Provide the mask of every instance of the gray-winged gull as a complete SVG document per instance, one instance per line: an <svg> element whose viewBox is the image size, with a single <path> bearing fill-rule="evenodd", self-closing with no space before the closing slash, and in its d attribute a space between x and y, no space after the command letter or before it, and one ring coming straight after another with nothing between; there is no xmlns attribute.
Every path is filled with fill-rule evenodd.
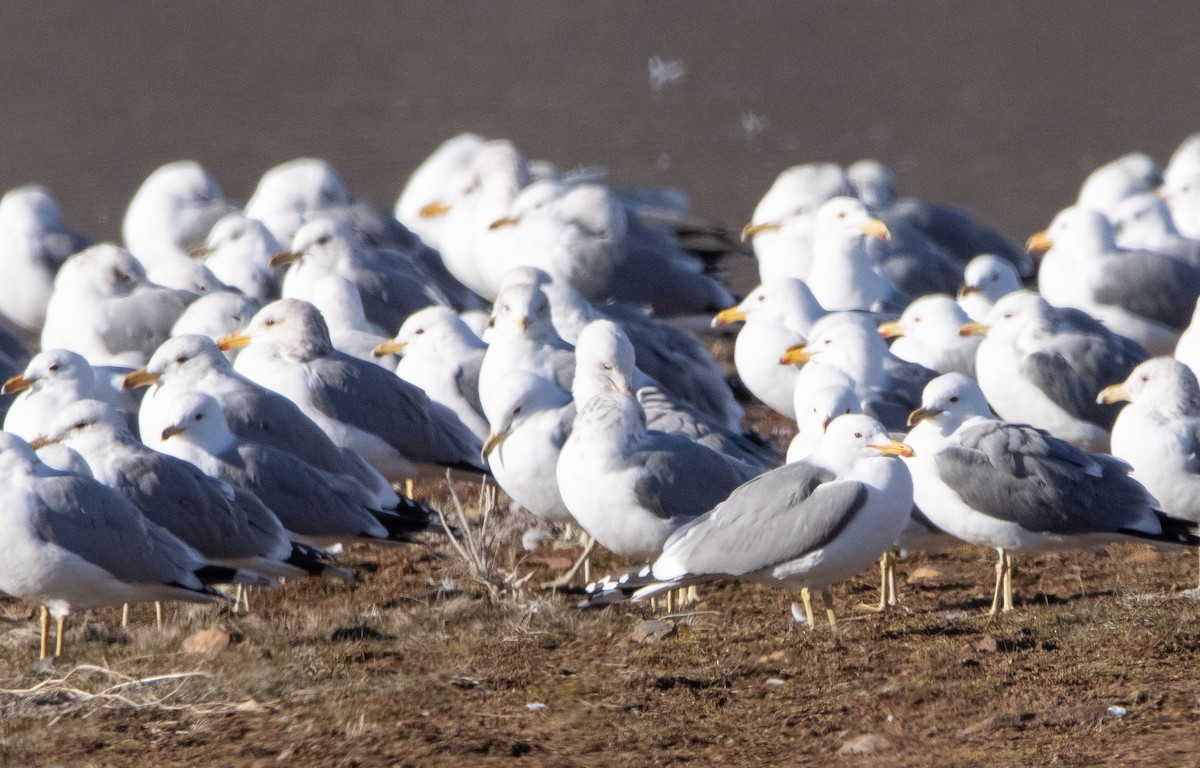
<svg viewBox="0 0 1200 768"><path fill-rule="evenodd" d="M157 350L145 369L135 371L125 378L124 387L132 389L153 385L143 398L138 414L141 438L150 448L161 449L161 433L167 427L166 404L181 394L199 391L214 397L221 404L229 429L241 439L266 445L288 452L328 475L328 482L337 485L344 492L355 492L364 504L379 509L393 508L401 501L386 479L353 452L339 447L289 399L238 374L213 340L196 334L171 338Z"/></svg>
<svg viewBox="0 0 1200 768"><path fill-rule="evenodd" d="M643 561L656 557L672 531L714 506L748 478L722 456L684 437L647 430L642 408L629 392L611 392L597 395L579 409L571 433L562 448L556 472L563 501L579 525L605 547L623 557Z"/></svg>
<svg viewBox="0 0 1200 768"><path fill-rule="evenodd" d="M914 484L904 464L889 457L912 455L910 447L891 438L881 423L862 415L842 415L833 421L815 453L804 461L783 466L740 486L724 502L672 533L651 569L656 583L636 592L635 600L665 589L725 577L767 584L791 590L802 590L808 627L814 626L808 589L821 589L831 626L837 631L830 587L866 569L888 551L910 515Z"/></svg>
<svg viewBox="0 0 1200 768"><path fill-rule="evenodd" d="M744 322L735 342L734 363L741 381L753 395L777 412L790 418L795 418L794 391L798 368L778 365L778 358L785 350L804 341L815 323L826 313L804 282L796 278L785 277L773 279L756 287L737 305L718 313L711 322L716 328L738 322Z"/></svg>
<svg viewBox="0 0 1200 768"><path fill-rule="evenodd" d="M60 348L78 352L95 365L141 365L168 336L172 326L196 294L155 285L149 281L142 266L128 251L110 244L99 244L84 250L68 259L56 275L54 291L47 306L46 321L41 334L41 349Z"/></svg>
<svg viewBox="0 0 1200 768"><path fill-rule="evenodd" d="M41 658L47 656L48 618L53 614L58 625L55 655L62 655L63 621L72 610L113 606L125 603L173 600L204 603L223 596L208 585L216 583L263 583L256 575L208 564L195 550L147 519L122 494L86 476L60 472L45 465L30 446L17 436L0 432L0 520L5 531L5 556L0 561L0 591L42 606Z"/></svg>
<svg viewBox="0 0 1200 768"><path fill-rule="evenodd" d="M883 222L873 218L862 203L851 197L838 197L824 203L816 213L813 232L813 261L805 281L823 308L831 311L860 310L873 311L905 303L896 284L880 270L866 246L865 238L887 239L891 236Z"/></svg>
<svg viewBox="0 0 1200 768"><path fill-rule="evenodd" d="M1117 244L1121 249L1154 251L1180 259L1194 266L1200 265L1200 240L1183 236L1175 225L1166 202L1158 195L1147 192L1131 196L1122 201L1111 214L1110 218Z"/></svg>
<svg viewBox="0 0 1200 768"><path fill-rule="evenodd" d="M743 239L752 241L761 283L769 283L781 278L806 278L811 267L814 222L817 209L830 198L852 194L852 190L841 168L834 163L813 163L789 168L781 172L757 205L750 221L742 230Z"/></svg>
<svg viewBox="0 0 1200 768"><path fill-rule="evenodd" d="M832 385L816 390L807 400L807 406L803 413L798 414L797 423L798 431L789 444L786 456L786 463L792 463L805 459L816 451L830 423L840 415L861 413L861 405L853 387Z"/></svg>
<svg viewBox="0 0 1200 768"><path fill-rule="evenodd" d="M571 389L575 367L575 356L572 346L562 339L553 325L549 301L543 291L536 285L522 283L509 286L499 295L493 308L488 337L488 347L481 364L479 375L479 396L486 412L496 382L506 374L520 370L527 371L551 380L564 390Z"/></svg>
<svg viewBox="0 0 1200 768"><path fill-rule="evenodd" d="M1093 170L1082 184L1077 199L1077 205L1099 212L1110 218L1122 201L1131 196L1153 191L1162 183L1163 167L1149 156L1143 153L1129 153L1113 160Z"/></svg>
<svg viewBox="0 0 1200 768"><path fill-rule="evenodd" d="M271 510L290 534L298 540L318 545L359 540L381 543L412 542L414 534L437 526L432 510L410 501L401 509L385 511L370 508L329 483L324 475L288 453L267 446L240 440L229 431L218 401L199 392L179 395L167 405L166 420L169 424L160 435L163 452L191 463L207 474L255 495Z"/></svg>
<svg viewBox="0 0 1200 768"><path fill-rule="evenodd" d="M901 359L941 373L958 372L974 377L975 352L982 339L976 336L964 336L960 334L961 326L971 320L966 312L949 296L934 294L919 298L906 307L898 319L881 324L878 331L886 338L894 339L889 348L892 354Z"/></svg>
<svg viewBox="0 0 1200 768"><path fill-rule="evenodd" d="M240 212L233 212L226 215L214 224L203 245L194 248L187 254L193 258L200 259L216 278L261 302L269 301L279 297L279 277L270 266L270 259L284 249L263 223Z"/></svg>
<svg viewBox="0 0 1200 768"><path fill-rule="evenodd" d="M1193 372L1183 364L1170 358L1155 358L1139 364L1122 383L1112 384L1099 392L1097 399L1103 403L1129 402L1120 412L1112 429L1112 454L1130 464L1133 476L1147 488L1165 512L1173 517L1200 524L1200 387Z"/></svg>
<svg viewBox="0 0 1200 768"><path fill-rule="evenodd" d="M1147 490L1129 475L1130 466L1106 454L1090 454L1031 426L1000 421L991 416L981 390L967 378L951 374L930 382L919 410L911 416L914 426L906 439L916 453L908 463L913 474L916 506L939 527L964 541L994 548L999 552L996 587L990 613L1012 610L1012 552L1083 548L1119 540L1197 543L1186 531L1189 524L1164 516Z"/></svg>
<svg viewBox="0 0 1200 768"><path fill-rule="evenodd" d="M51 349L34 356L21 374L6 380L0 390L0 394L8 395L18 393L4 418L4 430L29 440L45 433L54 419L65 407L79 400L90 399L101 400L116 408L129 418L137 412L139 398L131 393L122 391L118 383L130 369L110 367L92 367L81 355L67 350Z"/></svg>
<svg viewBox="0 0 1200 768"><path fill-rule="evenodd" d="M1009 262L995 255L983 254L972 259L964 269L964 281L957 293L957 302L973 321L981 322L987 316L995 302L1004 296L1022 289L1021 279L1016 270Z"/></svg>
<svg viewBox="0 0 1200 768"><path fill-rule="evenodd" d="M415 233L425 242L436 249L440 246L444 218L439 216L421 216L421 210L426 206L447 198L468 185L471 163L476 153L483 147L485 140L476 134L462 133L445 141L418 166L409 177L395 205L394 212L395 218Z"/></svg>
<svg viewBox="0 0 1200 768"><path fill-rule="evenodd" d="M241 329L261 307L261 302L238 291L227 290L207 294L197 299L189 305L172 326L169 336L174 337L187 334L198 334L214 339Z"/></svg>
<svg viewBox="0 0 1200 768"><path fill-rule="evenodd" d="M1127 251L1117 248L1111 225L1102 214L1082 207L1071 207L1059 212L1047 230L1032 236L1028 244L1031 251L1043 253L1038 274L1038 289L1046 300L1056 306L1077 308L1095 317L1113 331L1136 341L1153 354L1170 354L1189 320L1191 311L1200 295L1200 268L1154 251Z"/></svg>
<svg viewBox="0 0 1200 768"><path fill-rule="evenodd" d="M0 282L0 319L27 341L35 340L41 330L57 270L70 255L86 247L87 241L79 235L64 227L59 206L46 189L34 184L9 190L0 200L0 263L7 278Z"/></svg>
<svg viewBox="0 0 1200 768"><path fill-rule="evenodd" d="M489 430L479 393L480 370L487 346L454 311L447 307L429 307L410 315L393 339L381 342L373 351L373 355L400 355L400 361L394 368L397 375L424 390L431 399L449 408L482 440L487 436Z"/></svg>
<svg viewBox="0 0 1200 768"><path fill-rule="evenodd" d="M1145 351L1133 342L1110 331L1084 313L1070 309L1057 309L1033 292L1023 291L1006 296L994 306L985 323L974 323L963 326L963 332L987 334L976 353L976 376L989 404L1002 419L1029 424L1086 450L1107 451L1111 426L1119 409L1095 403L1095 394L1106 384L1124 379L1135 366L1147 357Z"/></svg>
<svg viewBox="0 0 1200 768"><path fill-rule="evenodd" d="M243 332L219 339L221 347L245 346L233 365L248 378L289 397L339 445L354 451L394 483L415 477L419 470L439 474L447 468L476 472L485 471L479 457L482 442L447 408L431 401L424 392L379 366L341 353L332 347L328 331L318 311L310 303L284 298L261 309Z"/></svg>
<svg viewBox="0 0 1200 768"><path fill-rule="evenodd" d="M166 529L214 564L277 576L320 574L333 563L327 555L307 547L294 546L277 518L256 497L210 477L188 462L149 449L130 433L119 413L97 400L83 400L64 408L44 435L30 444L37 449L59 443L75 450L83 457L96 480L122 493L150 520Z"/></svg>

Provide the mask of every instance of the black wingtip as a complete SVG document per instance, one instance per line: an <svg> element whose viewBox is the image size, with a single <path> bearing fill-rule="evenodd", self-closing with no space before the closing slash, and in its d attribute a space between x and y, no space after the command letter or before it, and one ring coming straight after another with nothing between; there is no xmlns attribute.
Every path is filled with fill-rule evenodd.
<svg viewBox="0 0 1200 768"><path fill-rule="evenodd" d="M320 577L331 577L349 581L355 580L353 572L346 568L339 566L336 559L326 551L300 543L292 542L292 552L285 562L303 570L311 576Z"/></svg>

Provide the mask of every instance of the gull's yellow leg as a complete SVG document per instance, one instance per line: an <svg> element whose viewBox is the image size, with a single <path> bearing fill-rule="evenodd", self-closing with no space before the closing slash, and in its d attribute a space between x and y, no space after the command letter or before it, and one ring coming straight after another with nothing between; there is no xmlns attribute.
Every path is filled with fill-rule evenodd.
<svg viewBox="0 0 1200 768"><path fill-rule="evenodd" d="M542 588L552 589L568 586L573 580L577 572L583 567L584 573L584 583L590 582L590 556L596 544L595 539L586 533L587 539L585 546L579 557L569 570L556 579L542 584Z"/></svg>
<svg viewBox="0 0 1200 768"><path fill-rule="evenodd" d="M687 604L692 604L699 601L697 586L693 585L689 585L686 590L686 596Z"/></svg>
<svg viewBox="0 0 1200 768"><path fill-rule="evenodd" d="M57 630L55 650L55 657L59 657L62 655L63 643L63 631L65 618L65 614L57 616Z"/></svg>
<svg viewBox="0 0 1200 768"><path fill-rule="evenodd" d="M812 632L815 621L810 590L806 587L801 589L800 595L805 614L808 630Z"/></svg>
<svg viewBox="0 0 1200 768"><path fill-rule="evenodd" d="M154 604L156 615L156 628L161 631L163 625L162 616L162 603L156 600Z"/></svg>
<svg viewBox="0 0 1200 768"><path fill-rule="evenodd" d="M41 636L39 660L46 658L47 654L49 627L49 612L47 607L43 605L40 609L40 636Z"/></svg>
<svg viewBox="0 0 1200 768"><path fill-rule="evenodd" d="M896 583L896 564L897 558L894 552L890 551L887 553L888 559L888 605L893 606L898 605L898 601Z"/></svg>
<svg viewBox="0 0 1200 768"><path fill-rule="evenodd" d="M998 559L995 567L996 573L996 583L994 591L993 603L989 612L988 616L994 616L1000 611L1002 603L1002 597L1005 569L1005 551L1000 548Z"/></svg>
<svg viewBox="0 0 1200 768"><path fill-rule="evenodd" d="M1004 595L1003 612L1013 611L1012 588L1013 560L1011 553L1005 552L1003 557L1004 563Z"/></svg>
<svg viewBox="0 0 1200 768"><path fill-rule="evenodd" d="M122 606L121 619L121 626L124 630L128 626L129 604L125 602Z"/></svg>
<svg viewBox="0 0 1200 768"><path fill-rule="evenodd" d="M826 610L827 619L831 629L836 637L838 633L838 627L835 614L833 608L833 599L831 587L824 587L821 592L822 600Z"/></svg>

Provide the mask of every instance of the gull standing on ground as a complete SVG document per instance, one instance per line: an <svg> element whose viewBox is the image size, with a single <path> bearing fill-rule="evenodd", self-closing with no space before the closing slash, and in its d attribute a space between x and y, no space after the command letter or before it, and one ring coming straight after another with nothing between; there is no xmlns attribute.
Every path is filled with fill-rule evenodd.
<svg viewBox="0 0 1200 768"><path fill-rule="evenodd" d="M221 347L245 347L233 365L240 374L289 398L337 444L354 451L394 483L416 477L418 470L440 475L447 467L474 473L485 471L479 457L481 443L450 409L433 402L421 390L380 367L335 350L319 312L309 303L285 298L261 309L243 332L222 338Z"/></svg>
<svg viewBox="0 0 1200 768"><path fill-rule="evenodd" d="M513 371L526 371L543 377L565 390L570 390L574 378L575 358L573 347L559 336L553 324L549 300L541 289L532 284L515 284L508 287L497 297L488 334L488 347L481 364L479 375L479 396L486 412L489 408L488 402L499 379Z"/></svg>
<svg viewBox="0 0 1200 768"><path fill-rule="evenodd" d="M602 545L622 557L644 562L656 557L672 531L716 505L749 478L724 457L684 437L647 430L643 409L629 392L609 392L595 396L579 409L570 435L562 448L556 472L562 499L579 525Z"/></svg>
<svg viewBox="0 0 1200 768"><path fill-rule="evenodd" d="M913 475L916 505L941 529L965 541L997 549L997 581L990 613L1012 610L1012 552L1088 548L1114 541L1129 540L1196 544L1197 540L1186 532L1190 524L1164 516L1147 490L1129 475L1129 464L1107 455L1087 453L1034 427L993 419L982 391L968 377L949 373L928 385L920 408L911 415L913 427L906 439L916 454L908 463Z"/></svg>
<svg viewBox="0 0 1200 768"><path fill-rule="evenodd" d="M489 433L488 420L484 415L479 393L480 368L488 346L449 307L429 307L412 314L401 327L394 339L381 342L372 352L376 357L399 355L400 359L394 371L401 378L421 388L433 400L452 410L482 441Z"/></svg>
<svg viewBox="0 0 1200 768"><path fill-rule="evenodd" d="M886 225L878 219L873 218L862 203L851 197L837 197L823 204L817 212L813 232L813 256L812 265L805 280L822 307L830 311L862 310L871 311L904 303L896 284L880 271L866 247L865 238L872 237L882 240L890 238Z"/></svg>
<svg viewBox="0 0 1200 768"><path fill-rule="evenodd" d="M786 350L805 341L815 323L826 313L804 282L796 278L784 277L761 284L749 293L741 303L717 314L712 321L713 327L722 327L737 322L745 322L735 341L734 364L741 381L752 394L778 413L793 419L797 416L794 403L795 380L800 370L794 366L780 366L777 359Z"/></svg>
<svg viewBox="0 0 1200 768"><path fill-rule="evenodd" d="M969 262L964 271L964 283L958 290L957 301L973 322L982 322L996 302L1004 296L1022 289L1021 280L1016 270L1009 262L994 255L985 254L976 257Z"/></svg>
<svg viewBox="0 0 1200 768"><path fill-rule="evenodd" d="M1112 431L1112 454L1130 464L1135 478L1144 485L1170 516L1200 525L1200 387L1193 372L1183 364L1170 358L1154 358L1143 363L1133 370L1124 382L1111 385L1100 391L1097 400L1104 403L1129 402L1118 415Z"/></svg>
<svg viewBox="0 0 1200 768"><path fill-rule="evenodd" d="M46 189L35 184L9 190L0 200L0 264L6 277L0 284L0 320L27 342L35 341L45 321L46 308L52 292L55 274L68 257L88 246L86 240L63 226L60 208Z"/></svg>
<svg viewBox="0 0 1200 768"><path fill-rule="evenodd" d="M635 599L693 583L728 577L795 590L821 589L831 627L837 631L830 587L865 570L889 550L908 519L913 501L913 482L904 464L889 457L913 455L909 446L891 439L882 424L863 415L842 415L833 421L815 453L804 461L786 465L744 484L715 508L673 532L651 569L657 583L636 592ZM813 628L812 604L803 592L808 628Z"/></svg>
<svg viewBox="0 0 1200 768"><path fill-rule="evenodd" d="M172 533L214 564L276 576L291 576L320 573L333 562L324 553L293 545L279 521L256 497L213 479L188 462L149 449L132 435L117 412L97 400L84 400L63 409L45 435L30 443L36 449L60 443L76 451L86 462L94 478L125 496L151 521Z"/></svg>
<svg viewBox="0 0 1200 768"><path fill-rule="evenodd" d="M174 399L184 393L201 392L216 398L221 405L229 428L240 439L273 447L291 454L328 475L330 483L337 484L343 492L356 491L363 503L376 509L392 509L401 501L387 480L353 452L339 447L288 398L253 382L236 372L214 341L199 335L185 335L170 339L157 350L145 369L134 371L125 378L123 386L128 390L153 385L144 397L138 415L142 441L155 450L162 450L161 434L169 426L165 408Z"/></svg>
<svg viewBox="0 0 1200 768"><path fill-rule="evenodd" d="M142 266L128 251L110 244L99 244L84 250L68 259L55 278L55 289L47 308L46 321L41 334L41 349L68 349L79 353L94 365L142 365L153 351L168 337L171 327L196 295L189 292L158 286L149 281Z"/></svg>
<svg viewBox="0 0 1200 768"><path fill-rule="evenodd" d="M1051 304L1061 307L1071 307L1087 312L1113 331L1141 344L1152 354L1170 354L1190 319L1190 313L1200 295L1200 269L1175 258L1150 251L1124 251L1117 247L1111 226L1103 214L1081 207L1072 207L1059 212L1047 230L1030 237L1029 247L1032 252L1043 254L1038 276L1039 293Z"/></svg>
<svg viewBox="0 0 1200 768"><path fill-rule="evenodd" d="M174 600L204 603L223 596L209 585L216 583L263 583L254 575L209 564L193 549L147 519L120 493L84 476L60 472L46 466L28 444L15 435L0 432L0 515L5 533L5 556L0 562L0 589L14 597L41 605L41 658L47 656L48 616L56 617L58 629L54 656L62 655L64 618L73 610L113 606L125 603Z"/></svg>
<svg viewBox="0 0 1200 768"><path fill-rule="evenodd" d="M1031 425L1088 451L1107 451L1110 431L1119 409L1095 403L1095 393L1108 383L1121 380L1148 355L1137 344L1110 331L1086 314L1072 309L1056 309L1035 293L1023 291L1003 297L994 307L985 322L963 325L964 334L986 334L976 353L976 377L988 402L1002 419Z"/></svg>

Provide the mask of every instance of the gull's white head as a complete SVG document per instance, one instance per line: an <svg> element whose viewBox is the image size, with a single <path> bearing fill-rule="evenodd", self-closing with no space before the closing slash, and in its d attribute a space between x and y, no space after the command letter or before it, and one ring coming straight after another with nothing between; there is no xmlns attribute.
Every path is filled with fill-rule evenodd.
<svg viewBox="0 0 1200 768"><path fill-rule="evenodd" d="M209 395L198 392L186 392L173 397L163 404L162 421L165 425L159 437L164 442L175 439L189 442L211 453L218 453L236 440L229 429L220 403Z"/></svg>
<svg viewBox="0 0 1200 768"><path fill-rule="evenodd" d="M224 336L216 342L224 350L250 345L258 346L271 354L301 362L305 362L329 354L333 348L330 338L328 327L319 311L310 303L295 299L282 299L267 305L256 314L242 332Z"/></svg>
<svg viewBox="0 0 1200 768"><path fill-rule="evenodd" d="M1055 316L1054 308L1040 296L1032 291L1021 290L1004 296L994 305L982 323L968 323L963 325L960 331L963 335L984 334L990 339L998 339L1013 343L1029 330L1041 331L1050 329L1053 325Z"/></svg>
<svg viewBox="0 0 1200 768"><path fill-rule="evenodd" d="M1037 233L1030 237L1026 247L1033 254L1045 254L1051 250L1085 262L1094 257L1117 250L1112 226L1105 215L1093 209L1080 206L1071 206L1059 212L1045 231Z"/></svg>
<svg viewBox="0 0 1200 768"><path fill-rule="evenodd" d="M376 355L410 353L434 355L456 348L482 349L486 346L462 319L451 308L440 306L431 306L415 312L406 319L393 340L382 344L377 348Z"/></svg>
<svg viewBox="0 0 1200 768"><path fill-rule="evenodd" d="M881 324L878 331L886 338L904 336L920 343L935 345L944 345L960 339L960 327L971 320L962 307L948 296L937 294L922 297L914 301L906 308L897 321Z"/></svg>
<svg viewBox="0 0 1200 768"><path fill-rule="evenodd" d="M1022 289L1021 281L1015 267L1007 260L991 254L985 254L973 258L964 269L964 282L959 291L960 300L970 296L982 296L990 303L994 303L1003 296Z"/></svg>
<svg viewBox="0 0 1200 768"><path fill-rule="evenodd" d="M131 201L124 217L122 231L126 247L145 263L154 263L170 257L186 255L190 250L202 245L214 223L230 210L216 181L200 164L194 161L180 161L161 166L147 177Z"/></svg>
<svg viewBox="0 0 1200 768"><path fill-rule="evenodd" d="M1144 248L1152 250L1165 240L1180 235L1171 217L1170 210L1163 199L1153 193L1143 193L1129 196L1121 202L1112 213L1112 226L1119 245L1124 248Z"/></svg>
<svg viewBox="0 0 1200 768"><path fill-rule="evenodd" d="M493 450L499 450L506 438L526 420L544 412L563 408L571 402L572 396L547 379L525 371L517 371L505 375L497 382L494 396L488 398L485 404L485 415L490 426L490 432L483 448L483 456L486 460Z"/></svg>
<svg viewBox="0 0 1200 768"><path fill-rule="evenodd" d="M1099 167L1090 174L1081 187L1077 202L1078 205L1110 216L1121 201L1132 195L1154 191L1162 181L1163 168L1151 157L1143 153L1130 153Z"/></svg>
<svg viewBox="0 0 1200 768"><path fill-rule="evenodd" d="M847 470L860 460L884 456L913 456L913 451L909 446L892 438L882 424L873 418L859 414L849 414L836 417L829 423L824 436L810 460L819 465L835 471Z"/></svg>
<svg viewBox="0 0 1200 768"><path fill-rule="evenodd" d="M877 219L873 218L865 205L857 199L850 197L836 197L823 204L817 212L815 221L814 238L816 243L825 243L843 249L861 244L867 236L881 239L890 239L890 234L885 224Z"/></svg>
<svg viewBox="0 0 1200 768"><path fill-rule="evenodd" d="M552 321L549 299L540 288L529 284L517 284L506 289L497 296L491 316L491 327L496 339L506 338L551 339L557 336Z"/></svg>
<svg viewBox="0 0 1200 768"><path fill-rule="evenodd" d="M596 320L586 325L577 340L575 351L576 359L575 376L572 387L577 402L585 403L595 395L605 391L630 392L635 365L635 351L628 337L620 327L608 320Z"/></svg>
<svg viewBox="0 0 1200 768"><path fill-rule="evenodd" d="M125 388L148 385L155 382L162 377L188 377L214 370L227 372L232 371L232 367L213 339L201 334L185 334L169 338L154 353L143 371L133 373L126 377Z"/></svg>
<svg viewBox="0 0 1200 768"><path fill-rule="evenodd" d="M205 295L190 304L172 327L171 335L199 334L214 339L239 330L245 326L260 307L259 302L239 292L224 290Z"/></svg>
<svg viewBox="0 0 1200 768"><path fill-rule="evenodd" d="M55 290L100 297L118 297L130 295L139 287L149 284L144 268L129 251L112 244L102 243L90 247L68 259L60 270L55 280Z"/></svg>
<svg viewBox="0 0 1200 768"><path fill-rule="evenodd" d="M924 422L932 421L945 433L950 433L968 419L976 417L991 418L992 412L983 392L975 381L960 373L948 373L931 380L923 390L920 407L911 413L908 420L909 427L913 428Z"/></svg>
<svg viewBox="0 0 1200 768"><path fill-rule="evenodd" d="M290 243L300 226L315 212L343 207L349 204L350 196L340 177L331 165L323 160L312 158L300 158L276 166L264 173L245 208L246 216L262 221L279 243Z"/></svg>
<svg viewBox="0 0 1200 768"><path fill-rule="evenodd" d="M898 196L895 176L889 167L875 160L861 160L846 168L846 175L856 196L871 210L885 209L895 204Z"/></svg>
<svg viewBox="0 0 1200 768"><path fill-rule="evenodd" d="M126 423L123 415L111 406L100 401L87 399L74 402L65 408L52 419L44 436L30 442L36 450L45 445L63 443L85 453L95 449L101 450L113 442L129 442L135 440Z"/></svg>
<svg viewBox="0 0 1200 768"><path fill-rule="evenodd" d="M46 387L62 387L81 396L91 394L95 381L93 368L83 356L71 351L59 349L40 352L31 359L22 373L7 380L0 389L0 394L12 394L26 390L38 391Z"/></svg>
<svg viewBox="0 0 1200 768"><path fill-rule="evenodd" d="M1125 401L1156 411L1168 419L1200 416L1200 388L1195 375L1186 365L1170 357L1157 357L1138 364L1124 382L1106 387L1097 396L1097 403L1110 404Z"/></svg>
<svg viewBox="0 0 1200 768"><path fill-rule="evenodd" d="M833 419L843 415L861 413L861 405L859 399L852 389L842 386L826 386L814 392L807 402L799 420L800 431L805 434L824 434Z"/></svg>

